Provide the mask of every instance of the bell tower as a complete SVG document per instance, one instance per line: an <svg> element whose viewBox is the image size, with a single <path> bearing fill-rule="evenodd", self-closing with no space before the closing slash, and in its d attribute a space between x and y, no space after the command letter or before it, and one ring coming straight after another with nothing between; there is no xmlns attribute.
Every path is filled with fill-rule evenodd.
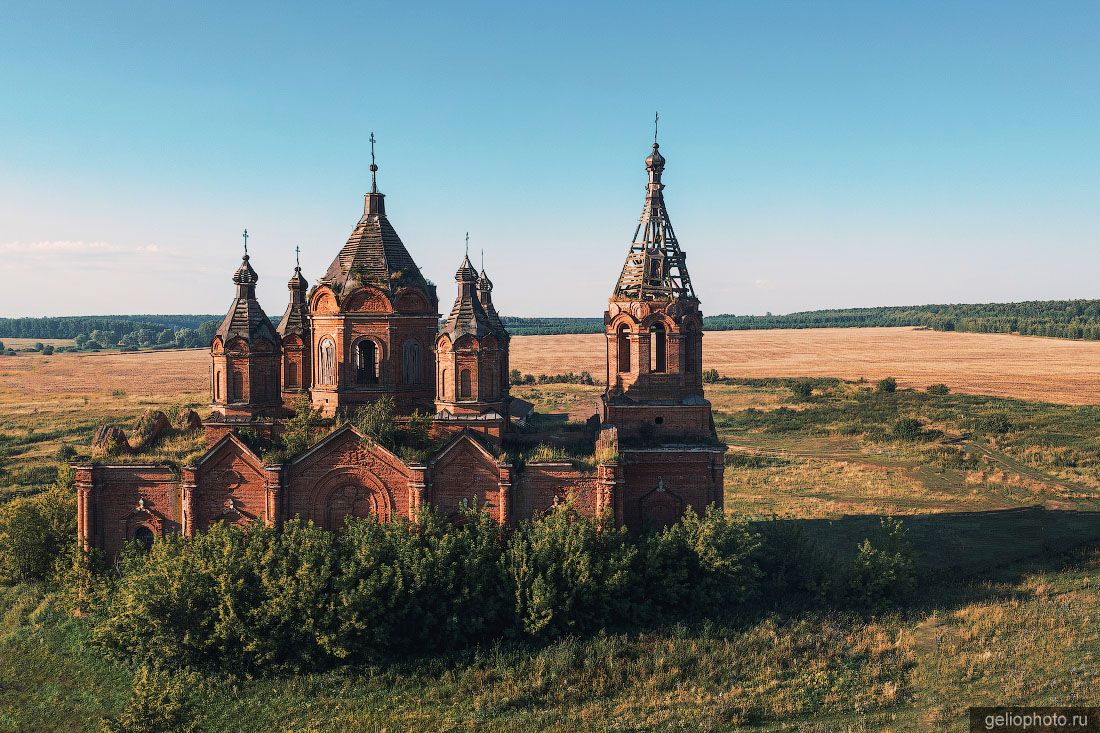
<svg viewBox="0 0 1100 733"><path fill-rule="evenodd" d="M655 140L645 163L648 179L643 210L624 264L609 301L605 317L607 389L602 401L604 422L615 425L623 436L640 434L688 438L714 438L710 404L703 398L702 375L702 315L686 265L686 255L680 247L665 207L663 177L666 161Z"/></svg>

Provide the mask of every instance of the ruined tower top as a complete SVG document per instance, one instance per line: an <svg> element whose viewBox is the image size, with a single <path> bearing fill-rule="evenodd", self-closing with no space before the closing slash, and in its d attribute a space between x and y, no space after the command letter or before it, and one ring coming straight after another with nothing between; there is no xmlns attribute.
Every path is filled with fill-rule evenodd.
<svg viewBox="0 0 1100 733"><path fill-rule="evenodd" d="M659 149L659 144L655 139L650 155L644 160L649 177L643 210L621 273L610 300L646 300L667 301L696 298L686 267L686 256L680 249L665 206L662 177L666 161Z"/></svg>

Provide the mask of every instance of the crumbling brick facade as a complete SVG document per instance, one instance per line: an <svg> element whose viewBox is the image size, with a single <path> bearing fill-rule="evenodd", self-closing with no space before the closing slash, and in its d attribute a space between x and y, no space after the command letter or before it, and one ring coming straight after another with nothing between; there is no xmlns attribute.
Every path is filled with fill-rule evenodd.
<svg viewBox="0 0 1100 733"><path fill-rule="evenodd" d="M276 329L254 297L257 278L246 253L234 277L236 297L211 344L211 416L204 424L209 450L191 466L77 465L78 530L82 544L116 554L127 540L151 542L170 533L195 534L219 523L263 522L273 526L297 517L334 530L350 517L411 518L428 506L455 521L463 521L463 507L477 506L504 524L520 522L568 501L579 512L637 529L666 526L688 507L722 506L723 454L702 385L702 316L663 202L663 159L656 144L646 162L649 179L645 209L605 316L607 343L607 388L591 421L598 434L596 467L582 469L569 462L509 463L507 447L521 445L514 433L508 375L510 337L492 303L493 284L465 258L456 275L458 294L449 317L440 325L435 286L425 280L387 218L374 173L361 220L326 272L310 292L298 267L289 282L290 302ZM430 433L437 447L432 455L405 459L345 424L284 463L269 465L240 437L246 427L251 440L277 441L288 412L303 394L328 417L390 395L402 417L416 410L435 411Z"/></svg>

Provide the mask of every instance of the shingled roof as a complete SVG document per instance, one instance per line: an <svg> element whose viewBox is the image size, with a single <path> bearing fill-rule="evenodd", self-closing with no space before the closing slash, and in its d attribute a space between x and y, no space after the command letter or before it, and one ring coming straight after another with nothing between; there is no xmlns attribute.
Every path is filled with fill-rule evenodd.
<svg viewBox="0 0 1100 733"><path fill-rule="evenodd" d="M277 331L280 336L285 336L289 333L302 334L308 330L308 307L305 296L308 284L302 275L300 266L295 268L294 274L288 282L288 288L290 292L289 304L277 327Z"/></svg>
<svg viewBox="0 0 1100 733"><path fill-rule="evenodd" d="M451 312L440 330L440 334L447 334L453 342L465 334L479 338L496 332L493 322L475 293L475 285L478 280L478 275L466 255L456 274L455 278L459 288L459 292Z"/></svg>
<svg viewBox="0 0 1100 733"><path fill-rule="evenodd" d="M476 285L479 300L485 311L494 330L506 338L509 336L492 301L491 295L493 288L493 284L483 268L478 277Z"/></svg>
<svg viewBox="0 0 1100 733"><path fill-rule="evenodd" d="M370 284L392 292L398 286L416 286L428 293L427 282L385 214L384 195L378 191L373 175L378 167L372 164L372 190L365 195L364 213L348 240L319 282L332 288L340 293L347 293L359 285Z"/></svg>
<svg viewBox="0 0 1100 733"><path fill-rule="evenodd" d="M242 259L242 263L232 277L237 289L236 295L215 334L223 343L227 343L232 339L239 337L250 343L257 338L264 338L274 345L280 342L275 329L255 297L255 286L259 277L249 263L249 257L246 253Z"/></svg>

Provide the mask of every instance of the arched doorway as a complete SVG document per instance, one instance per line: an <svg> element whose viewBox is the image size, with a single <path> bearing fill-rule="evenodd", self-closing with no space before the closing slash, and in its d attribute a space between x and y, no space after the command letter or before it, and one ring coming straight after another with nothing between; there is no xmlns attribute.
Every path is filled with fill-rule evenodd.
<svg viewBox="0 0 1100 733"><path fill-rule="evenodd" d="M151 549L155 541L155 535L149 527L144 525L139 525L134 532L133 539L147 552Z"/></svg>

